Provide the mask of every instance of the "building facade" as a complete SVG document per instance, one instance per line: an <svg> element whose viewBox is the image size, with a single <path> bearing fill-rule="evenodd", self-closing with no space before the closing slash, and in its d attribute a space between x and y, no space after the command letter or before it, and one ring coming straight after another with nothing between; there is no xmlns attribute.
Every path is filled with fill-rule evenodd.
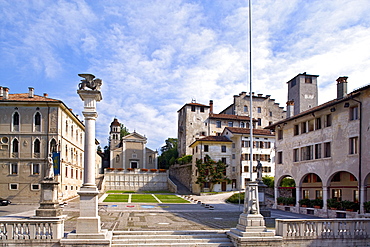
<svg viewBox="0 0 370 247"><path fill-rule="evenodd" d="M110 168L120 168L125 169L129 168L136 169L158 169L157 156L157 151L152 150L146 147L147 139L146 137L134 132L121 138L120 135L121 129L121 125L116 118L111 124L110 137Z"/></svg>
<svg viewBox="0 0 370 247"><path fill-rule="evenodd" d="M370 144L369 126L370 118L370 86L366 86L347 94L347 77L338 77L337 82L337 98L323 104L292 115L285 119L269 126L276 134L276 158L275 181L275 198L279 197L280 191L280 183L284 177L290 177L294 179L296 185L295 189L296 207L298 207L298 201L305 198L312 199L323 199L323 208L328 210L327 199L333 198L339 201L346 200L359 203L363 213L363 202L370 200L369 186L370 168L369 148ZM291 111L296 102L290 102ZM289 82L289 91L291 88L291 82Z"/></svg>
<svg viewBox="0 0 370 247"><path fill-rule="evenodd" d="M17 94L9 94L9 89L0 87L0 140L0 192L1 196L16 202L36 203L40 201L40 183L46 175L45 173L48 162L48 157L53 157L54 165L55 180L59 182L58 193L59 200L65 200L77 196L77 192L82 184L83 172L84 134L85 127L75 114L62 101L50 98L46 94L39 96L34 94L34 88L29 88L29 93Z"/></svg>

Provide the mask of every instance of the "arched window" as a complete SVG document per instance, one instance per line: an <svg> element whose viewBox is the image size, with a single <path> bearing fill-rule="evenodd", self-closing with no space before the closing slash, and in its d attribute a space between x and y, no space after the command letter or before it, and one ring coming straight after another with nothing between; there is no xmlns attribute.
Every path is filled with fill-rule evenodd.
<svg viewBox="0 0 370 247"><path fill-rule="evenodd" d="M50 143L50 153L57 152L57 144L55 139L52 139Z"/></svg>
<svg viewBox="0 0 370 247"><path fill-rule="evenodd" d="M38 139L37 138L34 142L34 151L33 149L34 153L35 153L39 154L40 152L40 140Z"/></svg>
<svg viewBox="0 0 370 247"><path fill-rule="evenodd" d="M14 139L12 143L12 152L14 153L18 153L19 149L19 141L16 139Z"/></svg>
<svg viewBox="0 0 370 247"><path fill-rule="evenodd" d="M116 155L116 162L119 162L120 158L120 156L118 155Z"/></svg>
<svg viewBox="0 0 370 247"><path fill-rule="evenodd" d="M38 111L34 116L34 130L37 131L41 131L41 115Z"/></svg>
<svg viewBox="0 0 370 247"><path fill-rule="evenodd" d="M245 123L243 122L241 122L240 125L241 128L244 128L245 127Z"/></svg>
<svg viewBox="0 0 370 247"><path fill-rule="evenodd" d="M12 120L13 127L13 131L19 131L20 117L18 112L14 112Z"/></svg>

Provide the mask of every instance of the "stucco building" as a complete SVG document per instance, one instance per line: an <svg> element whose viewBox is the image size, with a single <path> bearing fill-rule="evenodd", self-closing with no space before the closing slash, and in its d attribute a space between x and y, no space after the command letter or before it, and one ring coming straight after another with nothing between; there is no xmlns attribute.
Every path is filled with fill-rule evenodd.
<svg viewBox="0 0 370 247"><path fill-rule="evenodd" d="M41 96L34 94L34 88L29 88L29 93L10 94L8 88L0 87L0 195L17 203L26 202L40 202L40 183L44 178L49 156L53 156L55 180L59 182L58 195L59 201L75 197L82 183L84 142L84 135L85 127L76 115L60 100L49 98L47 94Z"/></svg>
<svg viewBox="0 0 370 247"><path fill-rule="evenodd" d="M296 184L296 207L298 207L298 201L303 198L314 199L323 199L325 209L327 209L327 199L335 197L338 201L347 200L360 203L361 209L364 202L370 199L369 183L370 159L369 151L370 143L369 126L370 120L370 85L365 86L347 94L347 77L338 77L337 82L337 98L315 107L312 98L317 98L317 95L306 97L307 103L300 101L300 110L296 109L296 98L292 97L292 89L296 95L306 95L300 92L299 83L288 82L288 94L287 119L271 124L268 128L274 130L276 134L275 198L279 197L279 187L281 180L285 177L292 177ZM312 86L317 76L313 76L311 81L301 80L301 84ZM302 74L297 77L305 77L308 75ZM302 108L302 104L307 106Z"/></svg>
<svg viewBox="0 0 370 247"><path fill-rule="evenodd" d="M121 138L120 135L121 129L121 125L116 118L115 118L111 124L110 129L110 168L121 168L125 169L130 168L137 169L141 168L148 169L158 169L157 156L157 151L146 148L147 138L134 131L134 132Z"/></svg>

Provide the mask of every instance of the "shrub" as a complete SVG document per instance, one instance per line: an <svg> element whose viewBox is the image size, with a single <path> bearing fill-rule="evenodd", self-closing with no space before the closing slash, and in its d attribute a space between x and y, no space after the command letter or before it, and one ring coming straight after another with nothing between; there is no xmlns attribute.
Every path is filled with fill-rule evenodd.
<svg viewBox="0 0 370 247"><path fill-rule="evenodd" d="M280 204L284 204L285 202L285 197L278 197L277 199L277 203Z"/></svg>
<svg viewBox="0 0 370 247"><path fill-rule="evenodd" d="M327 199L327 206L330 208L337 208L337 209L341 207L341 203L339 201L338 202L336 198L329 198L331 199Z"/></svg>
<svg viewBox="0 0 370 247"><path fill-rule="evenodd" d="M365 212L369 212L370 214L370 201L366 201L368 202L364 202L363 204L365 211Z"/></svg>
<svg viewBox="0 0 370 247"><path fill-rule="evenodd" d="M290 205L293 204L294 205L296 201L296 199L292 197L289 197L285 198L285 203L286 205Z"/></svg>
<svg viewBox="0 0 370 247"><path fill-rule="evenodd" d="M359 206L357 205L359 204L351 201L345 200L343 201L341 201L340 204L340 208L344 209L345 210L347 209L358 210Z"/></svg>
<svg viewBox="0 0 370 247"><path fill-rule="evenodd" d="M274 177L270 176L265 176L261 178L263 179L262 180L265 185L269 187L267 188L274 188Z"/></svg>
<svg viewBox="0 0 370 247"><path fill-rule="evenodd" d="M305 205L308 207L312 207L312 204L310 199L303 199L299 200L299 202L300 206Z"/></svg>
<svg viewBox="0 0 370 247"><path fill-rule="evenodd" d="M240 203L243 204L244 204L245 193L244 192L242 193L236 193L229 197L226 201L232 203L239 203L239 195L240 197Z"/></svg>
<svg viewBox="0 0 370 247"><path fill-rule="evenodd" d="M313 199L315 200L311 200L311 204L314 206L318 206L323 207L323 200L321 199Z"/></svg>
<svg viewBox="0 0 370 247"><path fill-rule="evenodd" d="M192 155L186 155L182 157L177 159L178 163L181 164L187 164L192 163Z"/></svg>

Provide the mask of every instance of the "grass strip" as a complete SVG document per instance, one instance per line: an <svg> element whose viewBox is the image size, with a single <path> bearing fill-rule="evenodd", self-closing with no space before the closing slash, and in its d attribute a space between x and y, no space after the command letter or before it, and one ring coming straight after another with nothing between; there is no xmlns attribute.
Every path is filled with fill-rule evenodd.
<svg viewBox="0 0 370 247"><path fill-rule="evenodd" d="M116 190L108 190L110 191L105 192L109 194L110 193L135 193L135 191L130 191Z"/></svg>
<svg viewBox="0 0 370 247"><path fill-rule="evenodd" d="M185 200L184 199L179 197L175 195L164 195L156 194L156 197L163 203L190 203L189 201Z"/></svg>
<svg viewBox="0 0 370 247"><path fill-rule="evenodd" d="M158 203L157 201L152 195L148 194L133 194L131 198L131 202L134 203Z"/></svg>
<svg viewBox="0 0 370 247"><path fill-rule="evenodd" d="M108 195L105 199L104 202L128 202L129 195L123 195L112 194Z"/></svg>

